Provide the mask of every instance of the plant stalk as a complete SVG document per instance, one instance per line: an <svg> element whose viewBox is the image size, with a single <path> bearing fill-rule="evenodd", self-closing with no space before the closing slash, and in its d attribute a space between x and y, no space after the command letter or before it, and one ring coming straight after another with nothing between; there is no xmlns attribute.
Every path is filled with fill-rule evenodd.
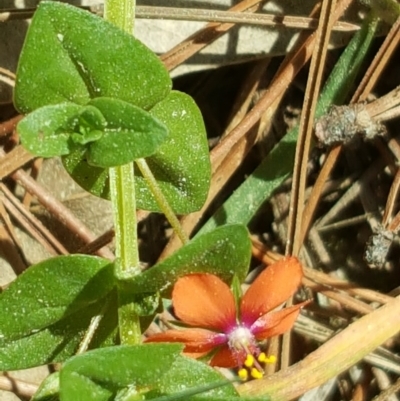
<svg viewBox="0 0 400 401"><path fill-rule="evenodd" d="M109 172L110 180L110 190L114 219L117 263L116 261L116 276L121 281L128 280L140 273L137 232L135 187L134 174L134 167L133 162L126 165L110 168ZM135 303L131 299L127 286L120 284L118 289L119 307L118 311L119 319L120 340L122 344L137 344L141 342L140 320L135 308ZM104 8L104 18L130 34L133 34L135 10L135 0L106 0Z"/></svg>
<svg viewBox="0 0 400 401"><path fill-rule="evenodd" d="M189 239L184 231L179 221L168 202L163 193L151 171L147 164L145 159L139 159L135 161L135 162L143 176L152 193L155 198L157 203L171 225L175 233L179 238L183 244L189 243Z"/></svg>

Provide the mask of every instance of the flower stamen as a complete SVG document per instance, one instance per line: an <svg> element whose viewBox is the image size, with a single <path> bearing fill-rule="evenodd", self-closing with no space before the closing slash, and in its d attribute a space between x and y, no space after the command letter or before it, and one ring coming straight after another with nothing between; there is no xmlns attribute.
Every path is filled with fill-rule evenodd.
<svg viewBox="0 0 400 401"><path fill-rule="evenodd" d="M238 370L238 374L239 378L243 381L247 381L249 376L248 370L246 368L242 368Z"/></svg>
<svg viewBox="0 0 400 401"><path fill-rule="evenodd" d="M255 359L253 355L251 354L247 354L246 358L244 362L244 365L249 368L250 368L254 365Z"/></svg>
<svg viewBox="0 0 400 401"><path fill-rule="evenodd" d="M250 372L251 377L255 379L261 379L263 377L264 373L261 369L261 372L258 368L254 367L253 367Z"/></svg>
<svg viewBox="0 0 400 401"><path fill-rule="evenodd" d="M264 352L262 352L258 355L257 359L260 363L267 364L271 364L276 362L276 356L274 355L267 356Z"/></svg>
<svg viewBox="0 0 400 401"><path fill-rule="evenodd" d="M243 381L247 381L250 377L254 379L261 379L264 374L264 369L260 364L264 365L270 363L276 363L276 355L267 356L264 352L260 352L256 359L253 354L249 353L247 354L245 359L243 363L243 367L238 370L238 374L239 378Z"/></svg>

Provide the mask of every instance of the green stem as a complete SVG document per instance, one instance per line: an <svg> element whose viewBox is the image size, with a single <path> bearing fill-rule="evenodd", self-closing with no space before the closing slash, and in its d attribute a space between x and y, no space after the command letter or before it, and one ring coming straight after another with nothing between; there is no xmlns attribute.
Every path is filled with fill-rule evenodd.
<svg viewBox="0 0 400 401"><path fill-rule="evenodd" d="M118 292L119 306L118 310L120 338L122 344L137 344L141 342L140 319L135 307L135 302L130 294L128 280L140 273L137 235L136 204L134 178L134 167L132 162L126 165L110 168L109 174L110 178L110 192L114 218L115 230L116 253L117 259L116 274L119 281ZM135 0L106 0L104 10L104 18L129 33L133 34L135 7Z"/></svg>
<svg viewBox="0 0 400 401"><path fill-rule="evenodd" d="M171 225L174 231L179 237L183 244L186 244L189 240L186 234L182 228L178 220L157 182L146 162L145 159L137 159L135 162L137 166L141 172L150 190L155 198L157 203Z"/></svg>
<svg viewBox="0 0 400 401"><path fill-rule="evenodd" d="M114 24L125 31L133 35L134 26L135 12L136 0L106 0L104 7L104 19L105 19Z"/></svg>
<svg viewBox="0 0 400 401"><path fill-rule="evenodd" d="M109 169L110 185L110 191L114 218L116 247L116 255L118 259L121 274L127 278L140 273L138 249L136 213L136 203L134 181L134 173L133 162L125 165L112 168Z"/></svg>

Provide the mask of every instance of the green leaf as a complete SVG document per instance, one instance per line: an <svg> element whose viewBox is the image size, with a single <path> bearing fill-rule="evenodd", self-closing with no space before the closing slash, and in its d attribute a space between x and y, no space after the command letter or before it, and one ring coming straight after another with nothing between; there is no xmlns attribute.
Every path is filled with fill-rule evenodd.
<svg viewBox="0 0 400 401"><path fill-rule="evenodd" d="M92 166L87 163L86 154L86 148L77 148L68 155L65 156L61 159L66 170L80 186L89 192L104 199L110 199L109 176L108 169Z"/></svg>
<svg viewBox="0 0 400 401"><path fill-rule="evenodd" d="M173 90L168 97L159 103L150 111L151 115L165 125L169 132L167 139L158 148L155 153L146 160L160 187L175 213L182 214L193 212L202 206L208 193L210 176L210 163L205 130L201 114L193 100L189 96ZM85 154L82 150L78 149L62 159L64 166L78 184L91 193L104 198L109 198L108 171L97 167L90 166L86 161ZM138 208L149 210L160 211L143 177L138 172L135 182Z"/></svg>
<svg viewBox="0 0 400 401"><path fill-rule="evenodd" d="M144 344L146 345L112 347L95 350L72 358L65 363L60 374L60 401L106 401L116 396L117 392L125 387L142 392L155 385L169 369L182 350L182 346L177 344Z"/></svg>
<svg viewBox="0 0 400 401"><path fill-rule="evenodd" d="M244 226L238 225L226 225L206 234L197 237L181 248L168 258L137 276L129 283L132 292L138 293L163 291L168 293L171 288L178 278L186 274L198 272L206 272L215 274L221 277L225 281L229 283L235 273L242 282L247 274L250 260L251 246L248 231Z"/></svg>
<svg viewBox="0 0 400 401"><path fill-rule="evenodd" d="M63 104L47 106L40 108L23 118L17 125L17 132L19 133L23 146L34 155L42 157L51 157L69 154L72 150L76 146L70 137L77 123L77 116L82 111L83 107L72 103L61 103Z"/></svg>
<svg viewBox="0 0 400 401"><path fill-rule="evenodd" d="M46 105L68 102L84 105L91 99L97 97L111 97L120 99L147 110L167 96L171 88L171 81L167 71L157 56L138 40L101 18L72 6L56 2L42 1L37 10L28 31L19 62L14 97L15 105L20 112L27 113Z"/></svg>
<svg viewBox="0 0 400 401"><path fill-rule="evenodd" d="M167 127L170 133L168 138L159 148L156 153L146 160L163 193L176 213L181 214L189 213L201 208L205 201L209 190L211 170L206 132L201 114L197 106L191 97L181 92L173 91L170 95L151 109L150 114L162 121ZM137 193L137 203L139 208L148 210L161 211L149 190L145 181L139 174L136 179Z"/></svg>
<svg viewBox="0 0 400 401"><path fill-rule="evenodd" d="M10 370L25 369L50 363L62 362L76 353L93 316L102 313L104 304L108 299L100 299L97 303L81 309L56 322L56 323L40 330L35 329L25 336L20 338L12 339L0 339L0 370ZM100 339L97 337L97 343L102 346ZM103 338L107 337L103 331ZM114 315L118 314L114 309Z"/></svg>
<svg viewBox="0 0 400 401"><path fill-rule="evenodd" d="M204 400L231 400L240 398L233 386L228 380L224 378L215 370L206 364L184 356L178 356L166 374L162 376L157 385L157 389L146 395L146 399L150 399L156 401L191 400L189 401Z"/></svg>
<svg viewBox="0 0 400 401"><path fill-rule="evenodd" d="M85 145L91 142L99 140L102 136L103 132L107 125L107 121L99 110L95 107L89 105L81 108L82 110L76 120L76 125L74 128L75 133L72 134L71 137L73 141L80 145Z"/></svg>
<svg viewBox="0 0 400 401"><path fill-rule="evenodd" d="M76 255L71 255L52 258L31 267L16 279L0 296L0 340L4 342L30 335L72 314L85 308L103 298L111 291L114 285L113 265L107 260L92 256Z"/></svg>
<svg viewBox="0 0 400 401"><path fill-rule="evenodd" d="M31 401L59 401L59 371L51 374L40 384L39 388L33 397Z"/></svg>
<svg viewBox="0 0 400 401"><path fill-rule="evenodd" d="M93 106L101 112L107 122L104 133L99 140L90 144L87 159L89 164L99 167L114 167L120 165L126 164L138 158L147 157L154 153L162 142L167 138L168 132L167 128L162 123L145 111L129 103L117 99L105 98L98 98L92 100L89 104Z"/></svg>

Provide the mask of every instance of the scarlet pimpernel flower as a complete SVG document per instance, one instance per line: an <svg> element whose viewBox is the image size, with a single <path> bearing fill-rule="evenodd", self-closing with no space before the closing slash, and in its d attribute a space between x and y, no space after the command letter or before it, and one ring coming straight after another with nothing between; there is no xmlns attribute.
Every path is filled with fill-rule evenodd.
<svg viewBox="0 0 400 401"><path fill-rule="evenodd" d="M193 328L179 330L175 329L153 335L145 341L150 342L181 342L185 345L184 354L197 358L216 350L210 361L211 366L231 368L239 367L239 376L246 380L248 373L254 378L262 378L263 372L260 363L268 361L267 357L260 349L258 342L283 333L291 329L301 309L307 302L278 310L273 310L285 302L296 290L300 284L303 274L301 265L296 257L286 257L268 267L256 278L242 298L237 309L234 296L228 285L215 275L209 274L189 274L178 279L173 289L172 298L175 314L180 320Z"/></svg>

